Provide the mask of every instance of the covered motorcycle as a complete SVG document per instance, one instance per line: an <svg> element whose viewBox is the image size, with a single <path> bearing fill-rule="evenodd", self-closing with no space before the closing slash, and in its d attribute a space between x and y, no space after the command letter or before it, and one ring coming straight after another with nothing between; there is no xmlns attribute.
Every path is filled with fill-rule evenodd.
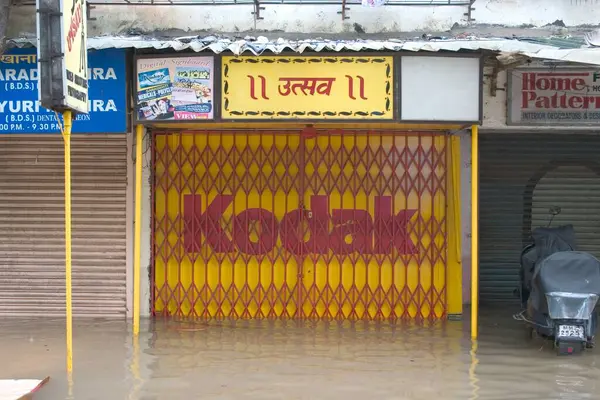
<svg viewBox="0 0 600 400"><path fill-rule="evenodd" d="M555 228L537 228L533 233L533 244L526 247L522 253L521 262L522 268L521 275L522 279L521 298L526 310L520 315L538 335L552 339L559 353L572 353L587 347L592 347L597 325L595 309L600 295L600 261L588 253L576 251L575 233L572 224Z"/></svg>

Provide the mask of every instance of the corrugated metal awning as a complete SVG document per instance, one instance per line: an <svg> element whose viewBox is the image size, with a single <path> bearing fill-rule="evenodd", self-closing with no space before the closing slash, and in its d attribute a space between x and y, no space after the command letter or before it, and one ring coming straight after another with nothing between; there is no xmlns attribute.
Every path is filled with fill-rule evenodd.
<svg viewBox="0 0 600 400"><path fill-rule="evenodd" d="M473 38L459 39L405 40L365 40L359 39L343 40L310 39L298 40L278 39L274 40L261 36L256 38L234 39L209 36L201 38L196 36L164 39L140 36L105 36L88 38L88 48L97 50L112 48L128 48L158 50L192 51L196 52L211 51L217 54L226 52L238 55L248 53L259 55L265 52L276 54L287 52L302 53L306 52L401 51L423 51L428 52L451 51L472 51L485 50L499 53L501 59L508 59L517 56L560 61L600 65L600 48L592 47L573 49L560 49L554 46L504 38L490 39ZM11 39L10 44L19 47L35 45L35 39Z"/></svg>

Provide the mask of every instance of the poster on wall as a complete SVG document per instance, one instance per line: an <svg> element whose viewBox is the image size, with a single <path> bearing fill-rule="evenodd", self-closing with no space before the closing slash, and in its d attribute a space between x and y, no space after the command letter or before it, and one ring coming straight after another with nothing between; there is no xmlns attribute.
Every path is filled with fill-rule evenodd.
<svg viewBox="0 0 600 400"><path fill-rule="evenodd" d="M137 60L137 119L141 122L205 120L212 120L214 116L214 58L209 56L200 56L196 57L142 58Z"/></svg>

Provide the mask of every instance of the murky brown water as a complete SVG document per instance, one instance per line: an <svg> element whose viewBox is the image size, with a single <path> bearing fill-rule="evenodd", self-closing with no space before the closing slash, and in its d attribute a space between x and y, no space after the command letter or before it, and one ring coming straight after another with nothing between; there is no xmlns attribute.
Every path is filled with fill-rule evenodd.
<svg viewBox="0 0 600 400"><path fill-rule="evenodd" d="M523 326L511 319L511 311L484 311L480 339L475 352L470 340L467 322L448 322L430 327L398 325L303 323L271 324L266 322L209 324L156 321L146 322L139 339L139 348L133 344L129 330L123 322L75 321L73 383L71 396L65 372L65 351L62 321L2 321L0 328L2 362L0 366L0 378L40 378L49 375L51 380L34 399L41 400L78 399L168 399L414 399L600 399L600 348L575 357L557 357L549 346L540 341L526 342Z"/></svg>

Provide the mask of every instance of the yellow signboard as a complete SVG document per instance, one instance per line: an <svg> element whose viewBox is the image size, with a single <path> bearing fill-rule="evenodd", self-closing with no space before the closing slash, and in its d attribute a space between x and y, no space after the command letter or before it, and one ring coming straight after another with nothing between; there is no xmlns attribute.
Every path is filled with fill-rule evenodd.
<svg viewBox="0 0 600 400"><path fill-rule="evenodd" d="M358 57L344 56L332 57L298 56L246 57L222 57L222 118L242 120L254 119L347 120L390 120L394 118L394 84L393 57L380 56L372 57L362 56Z"/></svg>

